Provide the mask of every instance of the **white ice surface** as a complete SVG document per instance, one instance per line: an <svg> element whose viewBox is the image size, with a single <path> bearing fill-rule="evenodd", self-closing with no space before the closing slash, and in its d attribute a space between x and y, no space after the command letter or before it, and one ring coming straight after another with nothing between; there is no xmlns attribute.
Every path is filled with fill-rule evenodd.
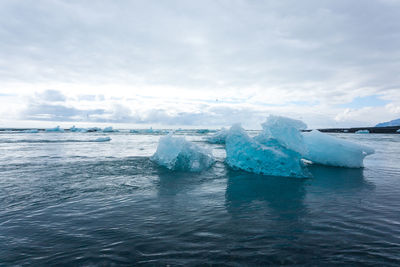
<svg viewBox="0 0 400 267"><path fill-rule="evenodd" d="M172 170L186 171L197 172L204 170L210 167L215 161L212 155L211 151L208 150L188 141L183 137L175 137L171 134L161 137L158 144L157 151L150 159L160 165Z"/></svg>
<svg viewBox="0 0 400 267"><path fill-rule="evenodd" d="M315 163L326 165L343 167L356 168L363 167L363 161L366 156L374 153L374 149L370 148L369 147L351 142L322 133L316 130L307 133L303 133L305 143L307 147L307 153L304 154L304 158Z"/></svg>

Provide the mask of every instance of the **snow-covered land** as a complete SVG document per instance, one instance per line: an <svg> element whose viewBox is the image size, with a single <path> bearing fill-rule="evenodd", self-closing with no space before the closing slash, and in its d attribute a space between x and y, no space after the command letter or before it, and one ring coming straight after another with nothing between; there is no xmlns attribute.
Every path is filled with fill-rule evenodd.
<svg viewBox="0 0 400 267"><path fill-rule="evenodd" d="M175 137L170 134L169 135L161 137L158 144L157 150L151 158L152 161L171 170L198 172L206 169L210 167L215 161L212 155L211 151L208 150L188 141L183 137Z"/></svg>
<svg viewBox="0 0 400 267"><path fill-rule="evenodd" d="M400 118L398 119L397 119L387 122L380 123L375 126L376 127L381 127L396 126L400 126Z"/></svg>

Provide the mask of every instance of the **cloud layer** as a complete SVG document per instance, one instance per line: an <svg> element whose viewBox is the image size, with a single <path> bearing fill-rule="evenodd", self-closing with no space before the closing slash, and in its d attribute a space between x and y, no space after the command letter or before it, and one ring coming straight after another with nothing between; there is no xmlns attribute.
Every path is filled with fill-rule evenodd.
<svg viewBox="0 0 400 267"><path fill-rule="evenodd" d="M10 112L9 99L14 96L13 114L15 119L71 121L101 121L135 123L151 123L183 125L212 124L227 125L226 121L254 121L270 112L305 118L311 126L370 124L400 117L400 26L400 5L398 1L367 0L362 3L341 0L321 1L189 1L95 1L17 1L5 0L0 2L0 103L4 103L1 113ZM354 99L368 97L375 101L354 105Z"/></svg>

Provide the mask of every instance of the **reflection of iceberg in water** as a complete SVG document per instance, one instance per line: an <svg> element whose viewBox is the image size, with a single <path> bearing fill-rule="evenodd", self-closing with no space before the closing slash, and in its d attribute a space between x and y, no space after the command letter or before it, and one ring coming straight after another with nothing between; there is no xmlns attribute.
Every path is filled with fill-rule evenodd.
<svg viewBox="0 0 400 267"><path fill-rule="evenodd" d="M229 213L239 216L249 214L249 216L254 216L253 211L255 211L259 214L265 215L267 220L273 220L278 217L292 220L300 216L306 212L306 207L304 204L305 192L305 185L308 180L258 175L249 173L229 171L228 174L228 179L226 193L226 207ZM257 219L263 220L261 217Z"/></svg>
<svg viewBox="0 0 400 267"><path fill-rule="evenodd" d="M324 198L323 203L329 197L345 199L347 197L351 198L359 193L365 194L365 190L371 190L375 187L363 178L363 169L353 169L315 165L309 167L314 178L305 180L268 176L264 176L242 172L229 171L226 193L226 208L230 214L240 216L252 216L254 210L268 217L284 219L289 219L298 218L306 214L309 209L309 202L319 198Z"/></svg>
<svg viewBox="0 0 400 267"><path fill-rule="evenodd" d="M312 185L311 189L321 191L322 190L330 195L335 194L344 195L348 194L352 194L355 192L359 192L365 189L370 190L374 188L373 184L365 180L363 175L364 169L358 168L347 168L333 167L318 165L312 165L308 168L315 178L312 181Z"/></svg>

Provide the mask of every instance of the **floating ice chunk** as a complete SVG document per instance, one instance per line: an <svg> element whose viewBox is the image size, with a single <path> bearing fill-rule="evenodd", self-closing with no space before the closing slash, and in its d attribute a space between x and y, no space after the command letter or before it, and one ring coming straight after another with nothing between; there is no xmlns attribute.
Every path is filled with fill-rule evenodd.
<svg viewBox="0 0 400 267"><path fill-rule="evenodd" d="M366 130L358 130L354 133L359 134L369 134L370 133L369 130L365 129Z"/></svg>
<svg viewBox="0 0 400 267"><path fill-rule="evenodd" d="M188 141L183 137L173 137L172 134L169 134L160 138L157 150L151 158L152 161L169 169L174 170L189 171L196 172L201 171L210 167L215 161L212 155L211 151L208 150Z"/></svg>
<svg viewBox="0 0 400 267"><path fill-rule="evenodd" d="M225 140L228 134L228 130L226 128L222 128L221 130L217 132L212 135L207 137L206 140L207 142L215 144L225 144Z"/></svg>
<svg viewBox="0 0 400 267"><path fill-rule="evenodd" d="M109 126L111 127L105 127L103 130L103 132L108 132L106 133L113 132L120 132L117 130L113 129L113 127Z"/></svg>
<svg viewBox="0 0 400 267"><path fill-rule="evenodd" d="M307 133L303 133L304 139L308 152L304 154L304 158L315 163L333 166L356 168L363 167L363 160L366 156L374 153L374 149L366 146L354 143L322 133L316 130Z"/></svg>
<svg viewBox="0 0 400 267"><path fill-rule="evenodd" d="M140 131L138 130L132 129L128 132L133 133L140 133Z"/></svg>
<svg viewBox="0 0 400 267"><path fill-rule="evenodd" d="M69 130L71 132L87 132L88 130L84 128L78 128L74 126L76 125L72 126Z"/></svg>
<svg viewBox="0 0 400 267"><path fill-rule="evenodd" d="M76 125L74 125L68 130L71 132L77 132L78 130L79 129L74 126Z"/></svg>
<svg viewBox="0 0 400 267"><path fill-rule="evenodd" d="M267 139L267 133L258 138L266 143L261 143L255 138L251 138L239 124L235 124L230 129L226 138L226 163L233 168L255 173L275 176L298 177L309 177L310 175L301 161L301 157L300 153L282 146L278 141L278 139ZM277 122L265 125L272 128L275 125L289 125L290 121L285 119L281 124ZM272 129L272 136L280 132L285 136L289 135L282 130L276 130ZM291 144L290 140L284 140L286 144ZM287 128L291 131L291 126Z"/></svg>
<svg viewBox="0 0 400 267"><path fill-rule="evenodd" d="M286 148L297 152L303 155L306 151L306 147L303 140L303 136L300 130L306 129L307 125L301 121L285 117L270 115L265 122L261 124L263 129L263 130L256 138L257 141L261 143L266 144L270 142L270 140L274 140L281 145Z"/></svg>
<svg viewBox="0 0 400 267"><path fill-rule="evenodd" d="M400 129L399 129L395 132L400 133Z"/></svg>
<svg viewBox="0 0 400 267"><path fill-rule="evenodd" d="M92 141L95 142L106 142L111 141L111 138L109 137L100 137Z"/></svg>
<svg viewBox="0 0 400 267"><path fill-rule="evenodd" d="M88 128L87 131L90 132L95 132L102 131L102 129L98 127L91 127L93 128Z"/></svg>
<svg viewBox="0 0 400 267"><path fill-rule="evenodd" d="M60 128L60 126L57 126L57 127L44 130L47 132L64 132L64 129Z"/></svg>
<svg viewBox="0 0 400 267"><path fill-rule="evenodd" d="M196 133L201 134L205 134L209 132L209 130L207 129L198 129L197 128Z"/></svg>
<svg viewBox="0 0 400 267"><path fill-rule="evenodd" d="M28 129L30 130L26 130L20 131L23 133L37 133L40 131L36 129Z"/></svg>

